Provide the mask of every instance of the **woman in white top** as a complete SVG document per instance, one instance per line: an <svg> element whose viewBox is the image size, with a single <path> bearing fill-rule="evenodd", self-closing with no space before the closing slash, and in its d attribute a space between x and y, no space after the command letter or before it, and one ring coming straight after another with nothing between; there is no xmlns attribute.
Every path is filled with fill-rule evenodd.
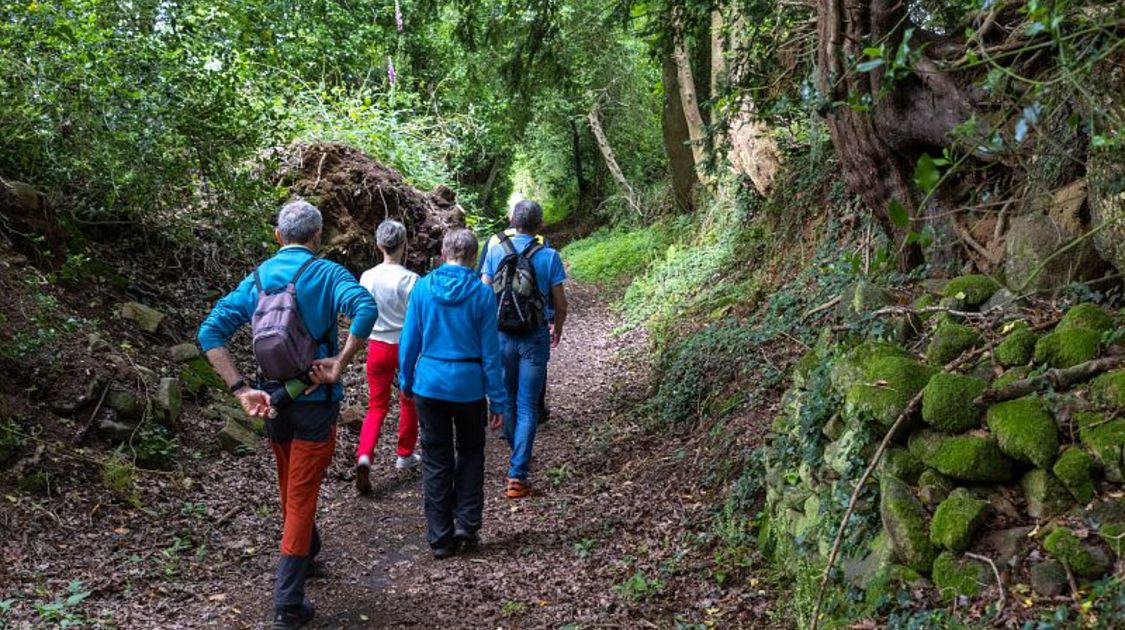
<svg viewBox="0 0 1125 630"><path fill-rule="evenodd" d="M356 487L361 494L371 493L370 465L383 422L388 412L392 385L398 367L399 341L410 293L419 276L402 266L406 252L407 238L405 225L397 221L388 220L381 223L376 230L376 244L383 257L383 262L363 273L359 283L373 295L378 307L378 317L369 339L366 368L369 388L369 407L362 426L357 454ZM421 459L414 451L418 435L418 422L413 399L408 399L399 392L400 414L398 433L396 468L407 469L416 467Z"/></svg>

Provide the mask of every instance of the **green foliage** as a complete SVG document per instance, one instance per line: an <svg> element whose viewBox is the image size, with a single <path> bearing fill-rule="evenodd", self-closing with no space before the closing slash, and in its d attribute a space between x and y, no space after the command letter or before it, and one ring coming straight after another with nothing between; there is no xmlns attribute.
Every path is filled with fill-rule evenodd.
<svg viewBox="0 0 1125 630"><path fill-rule="evenodd" d="M111 493L135 506L140 506L140 500L135 487L135 480L136 470L134 464L123 456L120 450L102 464L101 478L103 487Z"/></svg>
<svg viewBox="0 0 1125 630"><path fill-rule="evenodd" d="M585 238L572 243L563 248L562 255L570 264L569 270L572 277L582 282L606 285L613 285L642 273L653 261L664 255L676 231L675 227L665 224L655 224L651 226L634 228L621 227L600 230Z"/></svg>
<svg viewBox="0 0 1125 630"><path fill-rule="evenodd" d="M654 577L649 577L643 570L638 569L625 581L614 586L613 589L617 594L630 601L642 601L660 593L664 588L664 582Z"/></svg>
<svg viewBox="0 0 1125 630"><path fill-rule="evenodd" d="M960 558L954 553L947 551L939 555L933 563L933 582L944 600L952 600L959 596L973 597L979 594L984 586L991 582L992 574L988 566L976 560Z"/></svg>
<svg viewBox="0 0 1125 630"><path fill-rule="evenodd" d="M131 443L132 451L136 462L139 466L151 468L165 468L175 459L179 449L179 442L177 437L163 425L147 423Z"/></svg>
<svg viewBox="0 0 1125 630"><path fill-rule="evenodd" d="M62 628L83 627L89 620L80 612L84 601L91 595L91 591L85 590L82 580L74 580L67 584L66 593L49 602L37 603L33 605L39 621L54 624Z"/></svg>
<svg viewBox="0 0 1125 630"><path fill-rule="evenodd" d="M26 435L21 426L15 420L8 418L0 419L0 466L4 465L14 458L17 453L21 450L26 443Z"/></svg>

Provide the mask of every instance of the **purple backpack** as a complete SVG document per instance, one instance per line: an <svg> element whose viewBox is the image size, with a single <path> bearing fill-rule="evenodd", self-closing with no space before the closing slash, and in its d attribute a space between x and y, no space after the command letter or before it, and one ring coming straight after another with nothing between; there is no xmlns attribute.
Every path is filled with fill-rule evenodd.
<svg viewBox="0 0 1125 630"><path fill-rule="evenodd" d="M265 378L272 381L284 381L296 378L304 378L313 364L318 343L310 334L299 311L295 287L302 274L317 258L311 257L298 268L291 280L283 288L266 291L263 287L258 269L254 270L254 279L259 295L258 303L252 318L252 345L255 358Z"/></svg>

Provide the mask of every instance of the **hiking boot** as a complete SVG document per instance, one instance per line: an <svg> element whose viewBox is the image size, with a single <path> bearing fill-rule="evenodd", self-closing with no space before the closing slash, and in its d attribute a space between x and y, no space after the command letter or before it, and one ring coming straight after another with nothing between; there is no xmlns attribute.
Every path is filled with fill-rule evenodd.
<svg viewBox="0 0 1125 630"><path fill-rule="evenodd" d="M357 492L362 495L367 495L371 494L373 489L370 479L370 459L366 456L362 456L359 461L356 467L356 473L355 484Z"/></svg>
<svg viewBox="0 0 1125 630"><path fill-rule="evenodd" d="M530 494L530 486L525 481L514 478L509 478L507 482L506 493L507 498L512 499L525 497Z"/></svg>
<svg viewBox="0 0 1125 630"><path fill-rule="evenodd" d="M417 453L404 457L401 456L397 457L395 467L400 470L410 470L418 467L421 461L421 457Z"/></svg>
<svg viewBox="0 0 1125 630"><path fill-rule="evenodd" d="M433 558L436 560L441 560L453 557L457 552L457 546L456 542L454 542L442 547L436 547L432 549Z"/></svg>
<svg viewBox="0 0 1125 630"><path fill-rule="evenodd" d="M306 600L302 604L295 606L290 606L277 609L273 621L272 630L296 630L303 627L315 617L315 607L310 601Z"/></svg>
<svg viewBox="0 0 1125 630"><path fill-rule="evenodd" d="M455 542L459 544L462 548L467 550L472 549L478 546L480 542L480 537L478 532L471 532L459 528L455 530L454 537Z"/></svg>

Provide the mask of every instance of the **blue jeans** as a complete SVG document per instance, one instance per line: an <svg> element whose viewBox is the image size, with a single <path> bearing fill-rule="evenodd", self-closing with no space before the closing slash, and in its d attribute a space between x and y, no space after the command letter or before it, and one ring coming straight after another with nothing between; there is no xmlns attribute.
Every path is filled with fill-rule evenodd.
<svg viewBox="0 0 1125 630"><path fill-rule="evenodd" d="M504 419L504 435L512 450L508 476L522 481L527 479L528 467L532 454L532 448L539 416L539 400L545 383L546 368L550 353L549 328L544 327L538 331L522 335L511 335L500 332L500 351L509 403L508 411Z"/></svg>

